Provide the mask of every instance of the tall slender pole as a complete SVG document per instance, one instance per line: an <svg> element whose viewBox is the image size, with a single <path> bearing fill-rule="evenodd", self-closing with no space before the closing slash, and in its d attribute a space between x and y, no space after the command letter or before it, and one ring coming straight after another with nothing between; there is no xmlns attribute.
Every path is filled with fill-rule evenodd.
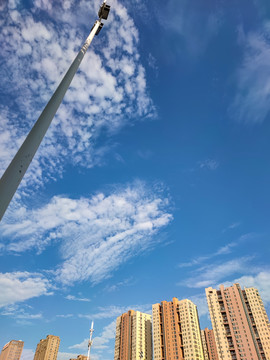
<svg viewBox="0 0 270 360"><path fill-rule="evenodd" d="M90 330L90 334L88 344L88 351L87 360L90 360L90 355L91 347L93 342L92 337L94 329L93 326L94 326L94 322L92 321Z"/></svg>
<svg viewBox="0 0 270 360"><path fill-rule="evenodd" d="M61 103L68 88L93 38L100 30L102 26L101 19L107 19L110 7L104 3L107 1L105 0L99 11L99 20L96 21L87 38L84 44L56 90L28 135L8 167L0 180L0 222L4 214L18 187L34 156L51 123L54 116Z"/></svg>

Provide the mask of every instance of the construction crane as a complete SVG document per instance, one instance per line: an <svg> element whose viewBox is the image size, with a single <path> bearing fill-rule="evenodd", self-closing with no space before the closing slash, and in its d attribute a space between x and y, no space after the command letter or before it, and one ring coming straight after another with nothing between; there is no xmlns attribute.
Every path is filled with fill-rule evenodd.
<svg viewBox="0 0 270 360"><path fill-rule="evenodd" d="M57 111L61 103L68 88L74 77L85 54L95 35L98 35L103 26L102 20L107 20L110 10L110 6L106 4L106 0L104 0L98 12L98 20L96 20L84 44L62 80L38 119L31 130L23 143L6 170L0 180L0 222L5 212L17 189L35 154L51 123L53 118Z"/></svg>
<svg viewBox="0 0 270 360"><path fill-rule="evenodd" d="M91 347L93 342L92 337L94 330L93 325L94 327L94 322L92 321L91 325L89 338L88 345L88 351L87 360L90 360L90 355Z"/></svg>

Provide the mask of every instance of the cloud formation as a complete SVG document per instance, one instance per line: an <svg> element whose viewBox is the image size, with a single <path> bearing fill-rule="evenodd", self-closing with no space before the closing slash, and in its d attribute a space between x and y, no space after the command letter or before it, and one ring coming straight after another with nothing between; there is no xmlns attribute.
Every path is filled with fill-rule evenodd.
<svg viewBox="0 0 270 360"><path fill-rule="evenodd" d="M155 109L148 94L145 71L140 61L140 56L138 51L139 35L132 19L123 5L115 0L107 23L100 37L95 38L82 63L47 134L42 143L21 185L40 186L46 181L56 178L62 174L65 164L70 163L89 168L101 163L104 155L109 147L105 140L124 126L136 120L155 116ZM0 35L1 49L1 81L0 90L7 97L0 108L1 139L1 152L0 171L1 175L31 127L38 117L62 77L75 57L87 34L85 27L88 23L84 9L88 9L94 20L96 16L92 9L97 7L96 2L77 1L74 14L73 1L52 3L47 1L36 0L31 11L22 10L15 1L5 4L1 19L2 31ZM84 18L87 23L76 29L74 18ZM39 14L41 10L47 14L41 23ZM97 140L102 133L103 145ZM54 22L55 10L60 16Z"/></svg>
<svg viewBox="0 0 270 360"><path fill-rule="evenodd" d="M269 84L270 72L270 43L269 39L270 33L270 23L268 22L259 31L250 33L246 36L243 35L244 53L243 60L237 72L237 92L229 111L233 118L238 121L251 124L258 124L263 122L269 114L270 108L270 88Z"/></svg>
<svg viewBox="0 0 270 360"><path fill-rule="evenodd" d="M34 313L29 313L29 309L31 309L31 306L23 305L12 304L4 307L0 314L2 316L6 316L14 318L18 322L24 320L22 321L38 320L43 318L43 317L42 313L38 313L32 314Z"/></svg>
<svg viewBox="0 0 270 360"><path fill-rule="evenodd" d="M71 295L67 295L65 298L68 300L79 301L86 302L90 302L91 300L87 298L76 297L76 296Z"/></svg>
<svg viewBox="0 0 270 360"><path fill-rule="evenodd" d="M78 316L82 318L93 319L100 319L115 318L126 312L131 309L135 311L139 311L147 313L151 312L152 306L151 304L145 304L141 305L134 305L120 306L112 305L105 307L99 307L98 311L92 314L81 314Z"/></svg>
<svg viewBox="0 0 270 360"><path fill-rule="evenodd" d="M135 256L153 244L155 234L172 220L172 215L168 212L169 200L162 191L150 189L140 181L131 185L116 189L107 195L100 192L89 198L72 199L64 197L56 196L47 204L37 209L28 209L24 207L11 208L3 221L0 231L2 238L9 242L2 248L2 252L7 251L15 253L19 253L35 248L39 254L52 242L60 242L60 252L63 262L58 266L55 274L58 281L64 284L71 284L79 281L90 280L93 284L111 276L113 271L130 258Z"/></svg>
<svg viewBox="0 0 270 360"><path fill-rule="evenodd" d="M204 168L210 170L216 170L218 168L219 164L219 162L213 159L206 159L206 160L199 162L199 166L202 170Z"/></svg>
<svg viewBox="0 0 270 360"><path fill-rule="evenodd" d="M238 274L239 275L246 273L254 273L257 269L251 266L250 262L252 258L248 256L242 257L216 263L213 263L202 266L193 271L192 276L183 281L178 285L185 285L190 288L204 288L210 286L214 286L220 282Z"/></svg>
<svg viewBox="0 0 270 360"><path fill-rule="evenodd" d="M191 0L184 0L180 2L176 0L169 0L164 5L164 10L161 12L157 12L158 19L160 23L166 30L165 35L174 33L176 35L182 40L178 42L178 47L183 51L183 45L186 51L187 50L189 55L198 56L204 52L209 42L216 36L223 21L222 19L223 13L222 4L216 3L215 6L208 4L198 7L198 2ZM171 56L175 56L174 54L170 54Z"/></svg>
<svg viewBox="0 0 270 360"><path fill-rule="evenodd" d="M51 286L48 280L44 278L41 274L25 272L14 272L12 273L0 273L0 286L1 290L0 295L0 307L1 307L18 302L24 301L31 298L36 297L43 295L49 295L50 293Z"/></svg>

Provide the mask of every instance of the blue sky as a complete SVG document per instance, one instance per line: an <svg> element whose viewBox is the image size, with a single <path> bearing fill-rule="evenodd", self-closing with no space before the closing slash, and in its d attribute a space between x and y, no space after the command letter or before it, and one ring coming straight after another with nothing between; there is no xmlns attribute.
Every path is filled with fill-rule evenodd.
<svg viewBox="0 0 270 360"><path fill-rule="evenodd" d="M39 150L0 225L0 331L1 347L12 338L25 340L24 360L32 360L37 342L48 334L59 335L61 339L59 360L64 360L87 352L87 339L91 320L95 321L93 360L113 359L115 318L130 308L150 312L152 304L174 297L189 298L198 305L201 327L210 326L204 293L206 286L229 285L237 281L243 286L254 286L259 289L268 312L270 308L269 226L270 194L270 141L270 6L268 1L174 0L162 1L110 0L111 13L100 35L95 38ZM0 6L1 81L0 86L0 170L2 174L42 110L81 46L93 24L100 4L91 0L5 0Z"/></svg>

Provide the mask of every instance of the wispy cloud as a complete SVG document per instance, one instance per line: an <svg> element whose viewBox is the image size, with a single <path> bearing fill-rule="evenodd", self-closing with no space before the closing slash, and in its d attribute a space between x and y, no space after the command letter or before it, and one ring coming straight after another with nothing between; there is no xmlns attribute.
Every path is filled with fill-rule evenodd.
<svg viewBox="0 0 270 360"><path fill-rule="evenodd" d="M187 51L183 52L196 57L203 52L208 44L216 35L222 23L222 19L223 11L221 6L215 6L215 8L207 6L198 8L196 1L185 0L180 2L176 0L169 0L164 4L164 8L162 12L157 12L158 19L160 23L166 30L165 35L170 34L171 37L173 34L178 36L183 41L179 42L179 49L183 49L183 44Z"/></svg>
<svg viewBox="0 0 270 360"><path fill-rule="evenodd" d="M207 255L201 256L196 257L188 262L182 263L179 264L178 267L181 268L194 266L202 264L204 262L216 257L220 255L227 254L231 252L231 249L238 245L238 243L236 242L232 242L228 244L221 247L216 251L213 253Z"/></svg>
<svg viewBox="0 0 270 360"><path fill-rule="evenodd" d="M215 252L201 256L198 256L185 263L181 263L177 266L180 268L196 266L200 265L208 260L216 258L222 255L229 254L233 251L234 248L247 241L256 238L257 238L261 235L254 233L249 233L241 235L236 241L234 241L229 243L217 249ZM232 224L233 228L238 226L236 225L238 224Z"/></svg>
<svg viewBox="0 0 270 360"><path fill-rule="evenodd" d="M65 298L68 300L77 301L86 302L90 302L91 300L87 298L83 298L77 297L73 295L67 295Z"/></svg>
<svg viewBox="0 0 270 360"><path fill-rule="evenodd" d="M11 273L0 273L0 289L1 287L0 296L0 307L17 302L21 302L31 298L36 297L43 295L51 295L51 285L49 281L41 274L25 272L15 272Z"/></svg>
<svg viewBox="0 0 270 360"><path fill-rule="evenodd" d="M198 162L200 163L199 164L200 169L215 170L219 167L219 162L213 159L207 159L203 161Z"/></svg>
<svg viewBox="0 0 270 360"><path fill-rule="evenodd" d="M97 311L95 313L89 314L80 314L79 317L84 318L86 318L90 320L100 319L115 318L128 311L129 310L139 311L147 313L151 313L152 305L150 304L144 304L140 305L134 304L135 305L120 306L112 305L105 307L99 307Z"/></svg>
<svg viewBox="0 0 270 360"><path fill-rule="evenodd" d="M210 158L207 159L198 161L196 165L187 169L184 169L183 172L186 173L192 173L203 169L212 171L216 170L219 166L220 165L218 161Z"/></svg>
<svg viewBox="0 0 270 360"><path fill-rule="evenodd" d="M134 284L135 282L135 280L131 277L129 278L128 278L111 285L109 285L104 288L104 292L113 292L119 290L119 288L126 286L130 286Z"/></svg>
<svg viewBox="0 0 270 360"><path fill-rule="evenodd" d="M17 304L13 304L11 305L5 306L1 312L0 313L1 316L5 316L13 318L20 321L23 320L38 320L43 318L43 317L42 313L38 313L32 314L34 313L29 313L29 309L32 309L29 307L21 305L19 307Z"/></svg>
<svg viewBox="0 0 270 360"><path fill-rule="evenodd" d="M60 252L64 261L59 265L55 275L57 280L64 284L68 284L89 279L93 284L111 276L112 272L117 269L119 265L153 245L155 241L155 234L172 220L172 215L168 212L169 200L161 190L161 188L151 189L141 182L137 181L131 185L114 189L111 194L98 193L89 198L72 199L56 196L46 205L38 209L16 208L11 207L7 217L3 221L0 231L2 238L12 241L5 246L6 251L22 252L35 247L39 253L52 242L57 240L61 242Z"/></svg>
<svg viewBox="0 0 270 360"><path fill-rule="evenodd" d="M236 222L234 223L233 223L228 226L222 230L223 233L229 231L227 230L232 230L238 228L241 224L240 222Z"/></svg>
<svg viewBox="0 0 270 360"><path fill-rule="evenodd" d="M249 256L244 256L246 257L242 257L216 263L206 265L202 266L197 269L193 271L192 276L183 281L178 284L180 285L184 285L190 288L202 288L210 286L214 286L221 281L227 281L228 278L232 278L232 276L242 275L247 273L252 274L257 271L257 267L253 266L252 265L251 261L253 258Z"/></svg>
<svg viewBox="0 0 270 360"><path fill-rule="evenodd" d="M60 315L56 315L56 317L61 318L71 318L75 315L71 314L58 314Z"/></svg>
<svg viewBox="0 0 270 360"><path fill-rule="evenodd" d="M244 53L243 60L238 70L236 79L237 83L237 92L229 111L231 115L235 120L251 124L262 123L266 118L270 110L270 89L269 85L270 69L270 44L269 40L270 32L270 23L267 21L261 29L256 32L250 32L247 36L243 35L241 44L244 48Z"/></svg>

